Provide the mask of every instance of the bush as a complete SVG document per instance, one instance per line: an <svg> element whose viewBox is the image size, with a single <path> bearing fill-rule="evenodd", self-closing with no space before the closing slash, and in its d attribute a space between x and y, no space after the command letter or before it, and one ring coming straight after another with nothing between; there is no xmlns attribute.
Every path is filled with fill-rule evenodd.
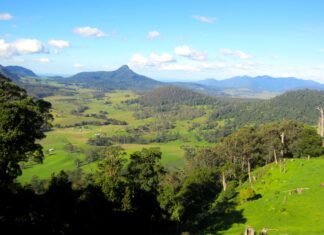
<svg viewBox="0 0 324 235"><path fill-rule="evenodd" d="M250 187L243 189L239 192L239 198L241 202L244 202L254 200L257 196L256 192Z"/></svg>
<svg viewBox="0 0 324 235"><path fill-rule="evenodd" d="M90 149L85 151L85 156L86 154L85 160L87 163L91 163L101 159L102 157L102 151L99 149Z"/></svg>
<svg viewBox="0 0 324 235"><path fill-rule="evenodd" d="M96 146L108 146L112 145L110 141L110 138L106 137L107 136L96 135L95 137L88 139L87 144L93 145Z"/></svg>

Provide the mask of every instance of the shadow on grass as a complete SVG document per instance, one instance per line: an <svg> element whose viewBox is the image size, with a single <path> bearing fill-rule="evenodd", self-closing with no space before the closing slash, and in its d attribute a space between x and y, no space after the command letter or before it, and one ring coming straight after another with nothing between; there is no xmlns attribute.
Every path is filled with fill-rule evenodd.
<svg viewBox="0 0 324 235"><path fill-rule="evenodd" d="M234 224L243 224L246 222L246 218L244 218L243 214L243 210L237 210L231 209L233 210L228 211L225 213L219 213L215 212L209 215L207 219L205 219L201 224L200 222L200 227L204 228L203 233L204 234L211 233L216 235L218 234L222 234L221 231L224 231L229 229Z"/></svg>
<svg viewBox="0 0 324 235"><path fill-rule="evenodd" d="M196 222L194 226L190 229L193 234L207 234L209 233L217 235L218 234L222 234L222 231L225 231L231 228L233 224L242 224L246 223L246 219L243 215L243 209L237 210L237 203L235 199L238 193L229 190L229 192L223 192L215 202L212 207L208 212L196 217L200 218Z"/></svg>

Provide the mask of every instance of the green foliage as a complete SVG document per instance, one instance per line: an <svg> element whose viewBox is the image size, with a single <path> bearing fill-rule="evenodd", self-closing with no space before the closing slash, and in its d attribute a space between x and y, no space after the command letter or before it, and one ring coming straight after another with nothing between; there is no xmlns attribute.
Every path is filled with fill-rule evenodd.
<svg viewBox="0 0 324 235"><path fill-rule="evenodd" d="M278 96L271 99L255 102L232 103L217 110L209 117L214 120L227 119L234 119L237 126L242 126L251 123L257 124L286 119L292 119L313 125L317 123L319 114L315 107L324 106L324 91L308 90L299 90L297 91L291 91Z"/></svg>
<svg viewBox="0 0 324 235"><path fill-rule="evenodd" d="M48 180L42 180L40 179L36 176L32 177L32 178L30 182L30 186L35 193L36 194L44 194L46 192L47 188Z"/></svg>
<svg viewBox="0 0 324 235"><path fill-rule="evenodd" d="M147 149L145 148L140 151L135 152L130 155L130 161L127 167L127 174L130 181L130 184L143 190L155 194L157 193L157 191L161 176L165 173L163 166L159 163L162 154L159 148L151 148Z"/></svg>
<svg viewBox="0 0 324 235"><path fill-rule="evenodd" d="M182 223L185 228L193 227L201 222L204 217L208 214L208 210L210 205L217 195L217 194L221 192L221 185L218 179L218 174L213 170L204 169L202 168L194 171L189 175L185 178L179 190L176 194L174 199L175 203L172 211L171 218Z"/></svg>
<svg viewBox="0 0 324 235"><path fill-rule="evenodd" d="M77 147L76 149L76 145L75 147L72 143L66 143L63 148L65 149L63 150L70 152L74 152L79 151Z"/></svg>
<svg viewBox="0 0 324 235"><path fill-rule="evenodd" d="M242 203L247 201L252 200L256 197L257 194L256 193L251 187L246 187L248 188L244 188L240 190L239 194L239 198Z"/></svg>
<svg viewBox="0 0 324 235"><path fill-rule="evenodd" d="M103 159L98 165L98 169L95 175L95 180L97 184L101 187L103 192L110 201L117 202L120 204L123 199L123 194L125 191L125 186L126 180L123 175L123 169L125 164L125 160L122 155L125 155L124 149L119 146L113 146L106 148L102 151Z"/></svg>
<svg viewBox="0 0 324 235"><path fill-rule="evenodd" d="M317 157L324 154L324 147L323 149L322 144L323 140L322 137L318 135L315 129L311 127L305 127L301 132L298 139L293 147L292 152L293 150L293 155L297 157Z"/></svg>
<svg viewBox="0 0 324 235"><path fill-rule="evenodd" d="M27 161L31 159L41 162L43 158L42 146L35 141L45 137L43 130L43 128L49 126L48 122L50 121L52 117L49 113L51 106L49 103L41 100L34 101L31 97L28 97L25 91L12 83L8 80L1 76L0 77L0 186L10 183L14 179L21 174L21 169L18 162Z"/></svg>
<svg viewBox="0 0 324 235"><path fill-rule="evenodd" d="M109 137L104 136L99 134L94 137L88 139L87 143L91 145L98 146L109 146L113 144L110 141Z"/></svg>
<svg viewBox="0 0 324 235"><path fill-rule="evenodd" d="M86 162L91 163L101 159L104 157L102 153L102 150L97 148L93 149L87 149L85 152L85 160Z"/></svg>
<svg viewBox="0 0 324 235"><path fill-rule="evenodd" d="M216 98L209 96L204 95L187 89L176 87L168 86L170 87L162 87L146 93L145 95L138 99L139 103L145 106L151 106L156 107L157 110L161 112L170 109L170 106L174 105L178 105L185 104L194 106L195 105L210 105L219 103L220 101Z"/></svg>

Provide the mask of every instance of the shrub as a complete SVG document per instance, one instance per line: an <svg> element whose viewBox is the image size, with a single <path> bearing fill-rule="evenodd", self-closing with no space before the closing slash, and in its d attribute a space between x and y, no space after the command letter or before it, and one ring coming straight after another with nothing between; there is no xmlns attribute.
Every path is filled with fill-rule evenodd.
<svg viewBox="0 0 324 235"><path fill-rule="evenodd" d="M257 195L254 190L250 187L242 189L239 193L239 198L241 202L245 202L248 201L253 200L255 199Z"/></svg>

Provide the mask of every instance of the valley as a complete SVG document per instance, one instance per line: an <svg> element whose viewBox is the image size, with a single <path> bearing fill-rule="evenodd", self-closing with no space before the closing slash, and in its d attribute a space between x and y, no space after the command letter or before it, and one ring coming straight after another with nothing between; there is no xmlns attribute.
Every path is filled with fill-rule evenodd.
<svg viewBox="0 0 324 235"><path fill-rule="evenodd" d="M46 133L47 137L39 143L44 147L45 157L43 164L25 163L23 174L19 179L20 182L29 182L34 176L45 179L62 170L76 170L76 164L86 171L95 171L98 160L89 160L91 154L101 148L114 144L122 146L128 154L143 148L159 147L163 153L162 164L169 169L181 169L184 164L185 147L211 147L221 139L246 124L259 124L282 119L296 119L314 125L318 117L316 107L324 104L324 96L322 92L307 90L287 93L269 100L241 99L209 96L182 88L168 86L149 91L121 90L102 91L97 89L83 88L75 84L64 84L49 80L43 80L42 86L50 87L57 95L46 96L45 100L52 104L52 113L54 118L52 130ZM103 136L109 139L109 143L102 146L94 146L88 143L88 140L97 136ZM25 82L30 85L34 84L38 87L38 82L30 78L25 78ZM72 151L66 148L69 143L74 148ZM290 107L290 112L285 107Z"/></svg>
<svg viewBox="0 0 324 235"><path fill-rule="evenodd" d="M219 1L212 0L100 1L31 1L2 0L0 13L0 234L65 235L100 234L183 235L324 235L324 63L323 0Z"/></svg>
<svg viewBox="0 0 324 235"><path fill-rule="evenodd" d="M105 93L99 92L99 99L97 90L86 89L73 86L66 88L75 90L73 96L49 96L44 99L52 103L53 107L52 113L54 117L53 125L53 129L45 134L48 136L40 142L44 148L45 154L45 159L43 164L34 165L34 163L26 164L24 172L22 176L19 180L22 182L28 182L34 175L44 179L50 177L52 173L57 173L62 170L71 170L75 169L75 163L76 159L81 160L82 169L93 171L97 162L88 162L85 160L87 151L94 148L101 148L87 144L88 139L94 137L99 134L109 137L120 136L120 140L113 143L120 145L129 153L139 150L142 148L159 147L163 153L162 163L168 168L182 168L184 163L183 158L185 146L209 146L212 144L200 139L196 132L187 130L194 124L205 123L213 107L202 106L192 107L183 105L182 109L194 112L193 110L205 110L196 117L182 119L174 117L168 112L158 114L145 118L136 118L136 114L140 112L139 104L128 104L125 102L139 97L139 95L132 91L114 91ZM144 143L124 143L123 137L135 136L127 131L127 130L145 126L155 126L157 127L146 131L137 138L142 138ZM171 134L178 135L174 140L170 141L158 140L153 139ZM64 147L68 142L74 145L77 151L67 151ZM121 124L104 124L109 118L121 122ZM163 127L165 121L174 124L171 129ZM87 107L85 111L80 113L72 112L83 107Z"/></svg>
<svg viewBox="0 0 324 235"><path fill-rule="evenodd" d="M17 179L24 189L32 188L37 195L47 195L56 178L71 181L71 192L80 192L94 186L110 200L117 200L116 210L129 215L130 221L134 213L120 208L127 205L127 189L135 185L130 172L144 174L140 184L149 188L148 194L152 196L166 215L170 224L165 228L156 228L162 231L166 229L176 230L177 221L182 221L181 229L196 234L237 234L250 227L259 231L266 229L273 234L291 233L296 234L311 233L321 231L319 227L308 228L309 222L304 223L291 219L303 213L309 213L312 207L320 208L316 212L321 219L320 202L316 199L323 194L319 186L322 176L318 173L323 163L323 156L322 138L316 132L319 115L318 107L324 107L324 91L306 89L289 91L269 99L238 98L225 96L213 96L184 87L165 85L146 90L131 89L127 86L122 89L102 89L88 85L63 81L59 79L43 78L16 74L19 78L16 83L25 87L33 95L36 102L41 98L50 105L45 105L50 113L44 121L48 122L42 129L46 137L37 141L44 154L41 162L34 158L19 163L22 173ZM307 188L301 195L286 194L299 188ZM128 77L127 73L134 74L128 67L121 67L123 75ZM317 175L307 181L301 180L312 172ZM294 206L299 202L303 204L308 203L304 210ZM146 218L139 217L137 221L146 223ZM139 202L141 206L136 213L141 213L143 202ZM275 219L269 219L269 214L276 214ZM106 83L116 75L101 81ZM133 197L141 197L134 190ZM308 194L309 187L313 189L313 194ZM120 84L122 77L117 79ZM103 210L99 214L108 212ZM268 205L264 211L264 205Z"/></svg>

